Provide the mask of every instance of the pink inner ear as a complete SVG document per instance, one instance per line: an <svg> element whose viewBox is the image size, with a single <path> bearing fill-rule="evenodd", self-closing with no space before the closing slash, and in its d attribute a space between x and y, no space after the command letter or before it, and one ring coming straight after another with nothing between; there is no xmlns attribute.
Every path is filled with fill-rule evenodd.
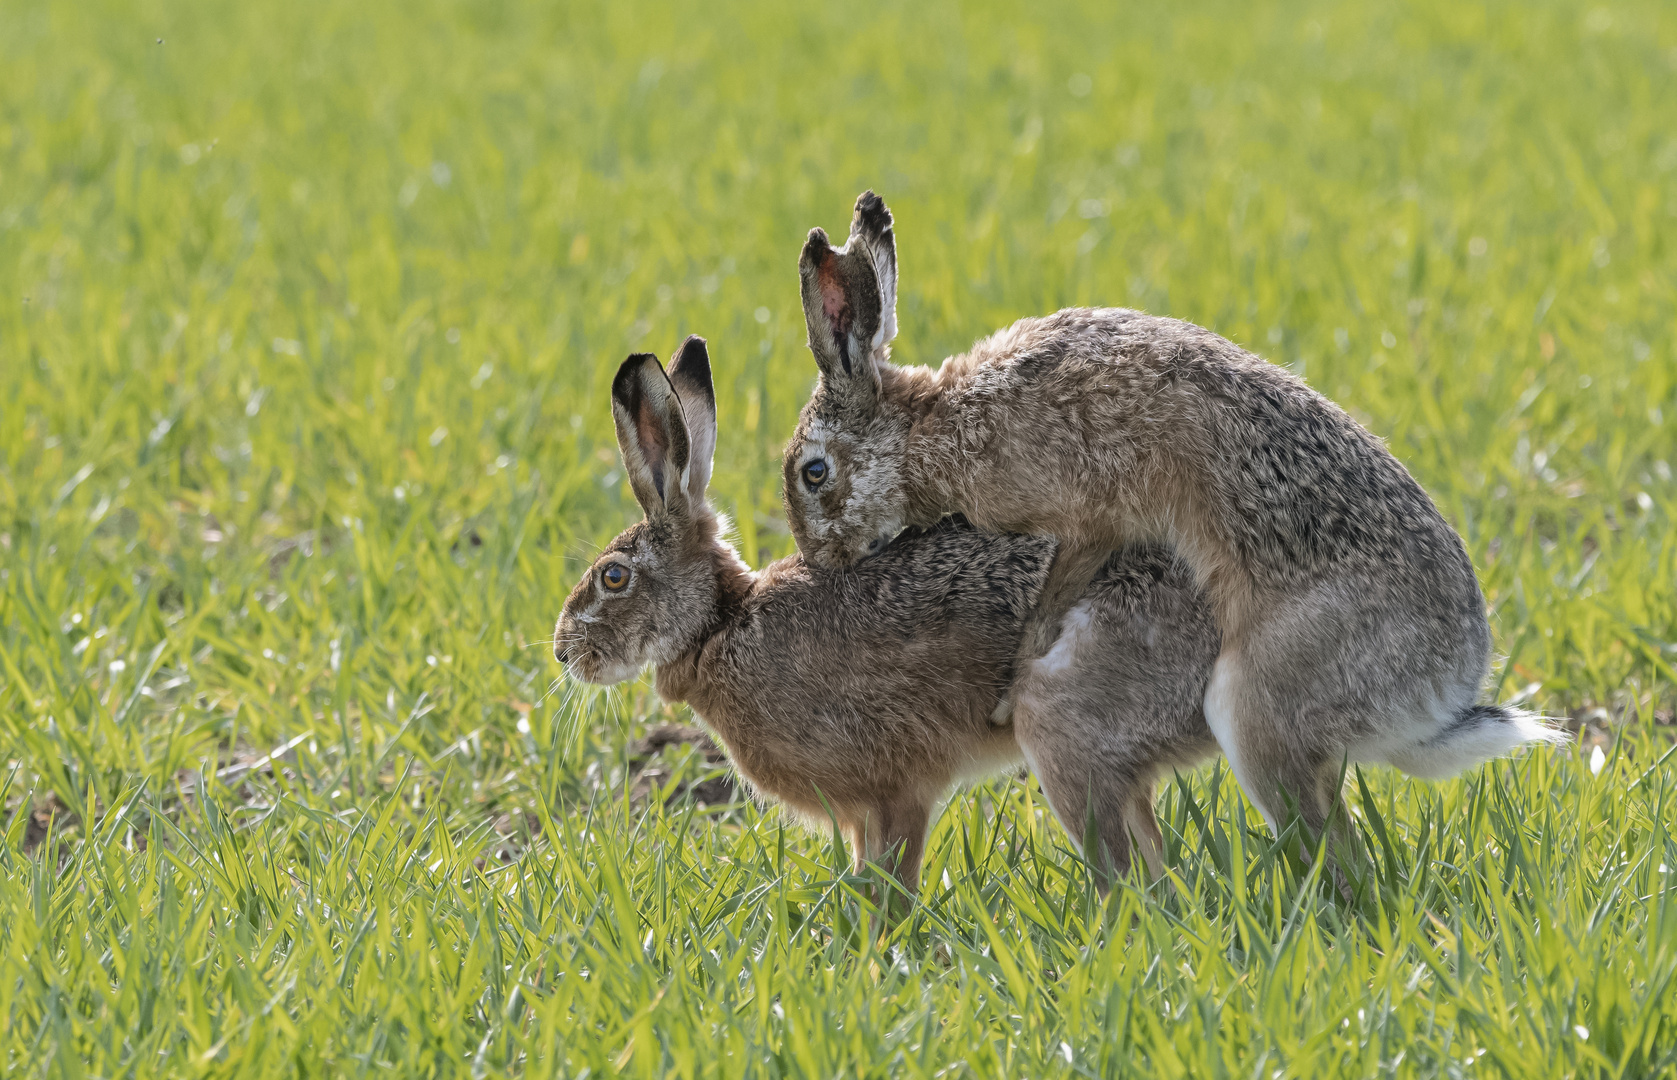
<svg viewBox="0 0 1677 1080"><path fill-rule="evenodd" d="M668 452L663 431L652 416L649 409L642 409L636 419L637 432L643 455L661 489L663 466Z"/></svg>
<svg viewBox="0 0 1677 1080"><path fill-rule="evenodd" d="M842 286L833 270L835 260L829 257L819 268L820 284L824 314L831 325L836 336L847 330L848 314L847 306Z"/></svg>

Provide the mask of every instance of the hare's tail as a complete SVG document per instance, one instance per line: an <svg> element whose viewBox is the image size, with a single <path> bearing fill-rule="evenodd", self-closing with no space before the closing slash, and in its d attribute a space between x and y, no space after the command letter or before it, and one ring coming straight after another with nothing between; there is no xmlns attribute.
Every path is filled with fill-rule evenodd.
<svg viewBox="0 0 1677 1080"><path fill-rule="evenodd" d="M1505 755L1528 743L1565 744L1571 738L1566 732L1548 723L1545 718L1508 705L1474 705L1463 710L1454 720L1428 739L1409 748L1394 764L1412 775L1428 779L1447 778L1492 759Z"/></svg>

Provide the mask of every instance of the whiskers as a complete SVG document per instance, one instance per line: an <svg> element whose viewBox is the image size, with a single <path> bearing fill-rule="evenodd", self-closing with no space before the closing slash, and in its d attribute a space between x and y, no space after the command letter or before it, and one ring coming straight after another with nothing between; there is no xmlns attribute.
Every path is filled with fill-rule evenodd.
<svg viewBox="0 0 1677 1080"><path fill-rule="evenodd" d="M556 692L562 691L564 695L558 706L562 707L579 694L614 689L614 687L602 687L588 682L575 674L573 664L565 664L553 679L535 704L539 707ZM583 635L567 635L553 639L553 643L567 646L579 643L583 640ZM531 645L545 643L538 642Z"/></svg>
<svg viewBox="0 0 1677 1080"><path fill-rule="evenodd" d="M568 670L562 670L560 674L554 678L539 699L535 702L534 707L540 707L557 691L564 691L557 706L561 708L580 693L590 688L589 684L571 675Z"/></svg>
<svg viewBox="0 0 1677 1080"><path fill-rule="evenodd" d="M574 745L589 724L589 718L601 712L608 716L624 716L631 705L626 689L627 683L608 685L591 684L567 675L561 675L552 682L535 707L539 707L555 694L559 695L553 704L554 744Z"/></svg>
<svg viewBox="0 0 1677 1080"><path fill-rule="evenodd" d="M558 646L574 644L582 640L583 635L579 633L561 634L556 633L552 636L527 642L519 647L525 650L530 648L543 647L553 648Z"/></svg>
<svg viewBox="0 0 1677 1080"><path fill-rule="evenodd" d="M570 677L565 673L561 673L549 685L534 707L541 707L557 690L561 695L555 706L555 711L562 711L582 696L588 684Z"/></svg>

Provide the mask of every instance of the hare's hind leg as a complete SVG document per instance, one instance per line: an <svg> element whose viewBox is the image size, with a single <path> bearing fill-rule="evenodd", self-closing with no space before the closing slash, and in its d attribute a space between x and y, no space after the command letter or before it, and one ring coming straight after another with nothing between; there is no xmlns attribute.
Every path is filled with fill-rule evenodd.
<svg viewBox="0 0 1677 1080"><path fill-rule="evenodd" d="M1151 879L1163 875L1162 836L1153 809L1154 784L1133 774L1112 773L1065 746L1040 747L1026 755L1053 812L1086 861L1095 869L1097 884L1103 894L1129 874L1134 857L1139 855Z"/></svg>
<svg viewBox="0 0 1677 1080"><path fill-rule="evenodd" d="M1163 873L1163 842L1153 809L1154 780L1162 767L1190 765L1216 750L1201 711L1206 673L1216 653L1217 634L1210 617L1182 573L1155 578L1160 566L1143 553L1131 553L1110 578L1096 584L1089 598L1071 608L1050 651L1023 669L1017 684L1013 733L1057 818L1098 874L1103 891L1128 873L1138 853L1155 879Z"/></svg>
<svg viewBox="0 0 1677 1080"><path fill-rule="evenodd" d="M1357 860L1355 837L1339 801L1339 783L1345 762L1344 740L1325 736L1333 724L1310 724L1308 717L1279 715L1273 704L1279 697L1247 668L1239 651L1227 651L1217 659L1205 697L1205 717L1240 786L1277 837L1295 816L1306 828L1310 846L1327 834L1329 869L1343 894L1350 892L1337 860Z"/></svg>
<svg viewBox="0 0 1677 1080"><path fill-rule="evenodd" d="M1049 710L1029 693L1021 695L1014 722L1017 740L1057 819L1087 861L1095 868L1099 887L1103 893L1129 873L1133 857L1139 853L1153 878L1162 874L1162 835L1153 812L1153 764L1126 753L1114 732L1073 710Z"/></svg>

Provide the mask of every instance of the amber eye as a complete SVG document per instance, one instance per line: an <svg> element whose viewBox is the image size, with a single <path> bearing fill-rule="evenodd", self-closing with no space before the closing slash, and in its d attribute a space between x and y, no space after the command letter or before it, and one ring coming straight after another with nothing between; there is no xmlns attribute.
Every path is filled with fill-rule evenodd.
<svg viewBox="0 0 1677 1080"><path fill-rule="evenodd" d="M815 459L803 466L802 475L804 480L809 487L816 488L825 480L828 474L828 467L825 461L821 459Z"/></svg>
<svg viewBox="0 0 1677 1080"><path fill-rule="evenodd" d="M601 573L601 581L606 590L613 592L621 591L629 582L631 575L630 569L616 562L607 566Z"/></svg>

